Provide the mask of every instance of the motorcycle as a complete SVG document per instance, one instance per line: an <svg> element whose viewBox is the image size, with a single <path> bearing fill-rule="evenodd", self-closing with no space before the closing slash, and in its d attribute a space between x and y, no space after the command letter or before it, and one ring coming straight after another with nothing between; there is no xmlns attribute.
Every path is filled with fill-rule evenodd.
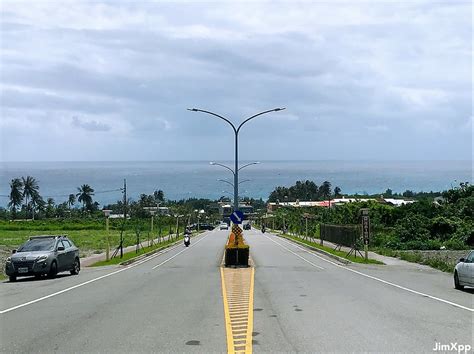
<svg viewBox="0 0 474 354"><path fill-rule="evenodd" d="M265 226L262 226L261 231L263 233L265 233L266 229L265 230Z"/></svg>
<svg viewBox="0 0 474 354"><path fill-rule="evenodd" d="M190 236L188 235L187 234L184 238L184 244L187 248L190 244Z"/></svg>

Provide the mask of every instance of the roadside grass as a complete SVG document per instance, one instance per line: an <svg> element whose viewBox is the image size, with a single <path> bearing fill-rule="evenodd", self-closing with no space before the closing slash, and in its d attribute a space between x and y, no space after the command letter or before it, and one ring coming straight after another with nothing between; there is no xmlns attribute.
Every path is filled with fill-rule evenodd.
<svg viewBox="0 0 474 354"><path fill-rule="evenodd" d="M318 243L302 239L298 237L289 235L284 235L280 234L280 236L290 239L298 241L312 247L320 249L329 253L340 257L348 260L355 263L376 264L383 265L384 263L377 260L371 259L370 258L366 261L364 257L354 257L353 255L347 256L347 252L335 250L331 248L326 246L322 246Z"/></svg>
<svg viewBox="0 0 474 354"><path fill-rule="evenodd" d="M82 256L92 253L100 253L104 251L106 247L106 241L107 233L103 228L102 230L54 230L46 232L42 230L0 230L0 247L10 250L16 248L27 240L30 236L39 235L67 235L75 244L80 250ZM135 231L131 230L124 230L123 235L124 247L130 246L136 244L137 237ZM111 249L117 247L120 242L120 230L109 230L109 240ZM152 236L147 232L141 232L140 239L142 243L147 241ZM168 236L168 230L161 235ZM153 237L157 237L156 232Z"/></svg>
<svg viewBox="0 0 474 354"><path fill-rule="evenodd" d="M123 259L118 256L107 261L100 261L95 263L91 265L91 267L102 266L112 265L116 265L121 263L143 255L149 252L159 249L168 247L172 244L184 238L180 235L178 239L167 240L163 242L155 244L153 246L141 248L138 252L132 251L123 254Z"/></svg>
<svg viewBox="0 0 474 354"><path fill-rule="evenodd" d="M402 252L397 250L387 249L382 248L373 250L377 253L386 256L398 258L409 262L421 264L426 265L439 270L450 273L453 272L454 265L439 258L432 258L424 257L423 254L415 251L411 252L407 251Z"/></svg>

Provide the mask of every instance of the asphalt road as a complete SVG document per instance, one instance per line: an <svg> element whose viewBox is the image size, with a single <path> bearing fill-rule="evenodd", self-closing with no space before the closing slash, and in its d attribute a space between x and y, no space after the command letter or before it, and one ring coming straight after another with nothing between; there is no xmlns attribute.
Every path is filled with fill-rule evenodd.
<svg viewBox="0 0 474 354"><path fill-rule="evenodd" d="M251 248L251 253L256 267L254 301L254 352L389 352L432 353L437 343L446 344L455 343L473 345L473 291L460 292L454 289L451 275L419 266L341 265L332 259L323 257L282 238L254 231L246 236ZM441 300L451 301L452 305Z"/></svg>
<svg viewBox="0 0 474 354"><path fill-rule="evenodd" d="M0 348L2 352L34 353L43 352L74 353L92 352L117 353L155 352L226 352L226 340L219 268L227 235L223 232L211 231L194 238L190 247L186 249L182 244L175 248L139 264L135 263L129 268L120 267L86 268L77 276L65 275L52 280L25 280L14 283L5 282L0 285L0 310L5 310L103 276L99 279L43 300L0 314L1 335Z"/></svg>
<svg viewBox="0 0 474 354"><path fill-rule="evenodd" d="M33 280L27 279L12 283L6 281L0 284L0 351L5 352L88 352L204 352L227 352L219 267L228 231L215 230L196 237L188 250L181 245L128 267L83 268L79 276L64 275L55 279ZM453 289L451 275L419 266L343 265L278 237L252 230L244 232L255 264L253 346L253 352L432 352L437 343L473 344L473 291L458 291Z"/></svg>

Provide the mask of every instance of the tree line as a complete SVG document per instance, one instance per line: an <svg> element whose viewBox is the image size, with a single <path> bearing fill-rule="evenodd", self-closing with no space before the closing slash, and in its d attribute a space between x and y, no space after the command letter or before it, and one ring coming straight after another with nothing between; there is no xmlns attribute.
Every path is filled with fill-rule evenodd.
<svg viewBox="0 0 474 354"><path fill-rule="evenodd" d="M412 249L439 249L443 247L450 249L462 249L474 246L474 187L465 181L458 186L442 192L416 193L410 194L417 202L396 207L391 205L374 201L347 203L329 208L299 208L287 207L283 204L274 214L275 218L267 220L278 229L287 228L290 232L301 233L305 232L306 218L308 218L309 235L319 236L319 223L342 225L360 225L360 208L369 208L372 232L371 247L397 250Z"/></svg>
<svg viewBox="0 0 474 354"><path fill-rule="evenodd" d="M34 177L28 176L12 179L10 183L10 190L8 211L0 207L0 219L58 218L73 217L81 218L86 216L103 217L100 205L94 198L96 193L103 193L103 191L96 192L88 183L76 188L78 192L63 196L67 199L57 205L52 197L42 198L38 182ZM218 212L218 202L230 202L230 198L222 196L217 200L202 198L191 198L179 200L167 200L163 191L159 189L150 194L140 194L137 200L128 197L124 206L124 199L104 205L102 209L109 209L115 214L122 214L126 212L128 216L139 218L148 218L150 213L144 208L148 207L165 206L169 207L172 214L180 214L191 215L196 210L205 210L206 216L216 216ZM241 199L242 203L249 204L257 208L265 208L265 200L245 197Z"/></svg>
<svg viewBox="0 0 474 354"><path fill-rule="evenodd" d="M32 176L13 178L9 184L10 188L8 207L13 218L17 217L18 213L22 212L26 218L30 218L34 219L36 214L44 214L48 217L51 217L58 212L62 213L68 210L70 211L75 205L76 201L82 204L82 211L98 211L99 203L93 201L94 190L90 185L84 184L77 188L77 192L68 195L67 200L57 205L52 197L47 197L46 200L41 196L38 181Z"/></svg>
<svg viewBox="0 0 474 354"><path fill-rule="evenodd" d="M268 201L271 202L294 202L298 200L301 201L317 201L326 200L332 197L341 197L341 188L336 186L333 191L330 181L325 181L318 187L315 182L308 180L304 181L297 181L294 185L289 187L279 186L275 188L276 189L270 193Z"/></svg>

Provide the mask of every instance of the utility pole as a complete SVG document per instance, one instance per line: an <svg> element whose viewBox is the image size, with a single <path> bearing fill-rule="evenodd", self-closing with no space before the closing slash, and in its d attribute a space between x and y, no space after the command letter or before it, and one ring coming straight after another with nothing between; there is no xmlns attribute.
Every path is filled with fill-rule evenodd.
<svg viewBox="0 0 474 354"><path fill-rule="evenodd" d="M126 183L126 179L124 179L124 183L123 192L124 196L123 197L123 219L122 228L120 236L120 258L123 258L123 233L127 216L127 196Z"/></svg>
<svg viewBox="0 0 474 354"><path fill-rule="evenodd" d="M126 179L124 179L124 185L123 189L124 197L123 203L124 213L124 220L126 220L127 216L127 192Z"/></svg>

